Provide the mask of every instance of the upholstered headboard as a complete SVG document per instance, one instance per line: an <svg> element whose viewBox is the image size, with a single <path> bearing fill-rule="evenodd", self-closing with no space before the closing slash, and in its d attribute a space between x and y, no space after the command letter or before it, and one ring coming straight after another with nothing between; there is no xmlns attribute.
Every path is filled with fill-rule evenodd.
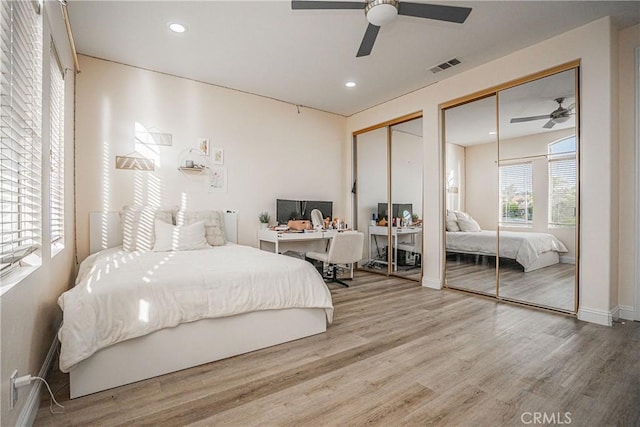
<svg viewBox="0 0 640 427"><path fill-rule="evenodd" d="M123 241L119 212L90 212L90 255L103 249L109 248L121 245ZM237 213L232 211L227 211L223 213L225 224L225 229L226 239L231 242L237 243Z"/></svg>

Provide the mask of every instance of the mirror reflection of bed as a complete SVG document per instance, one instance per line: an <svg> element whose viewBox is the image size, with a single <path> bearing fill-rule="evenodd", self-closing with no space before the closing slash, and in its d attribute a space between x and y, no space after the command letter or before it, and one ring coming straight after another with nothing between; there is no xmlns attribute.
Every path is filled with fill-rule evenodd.
<svg viewBox="0 0 640 427"><path fill-rule="evenodd" d="M446 193L446 284L451 287L568 312L575 312L576 291L575 278L577 206L577 145L575 126L575 71L572 69L500 91L498 96L491 96L445 110ZM558 97L562 98L567 112L555 122L542 113L549 113L559 108Z"/></svg>

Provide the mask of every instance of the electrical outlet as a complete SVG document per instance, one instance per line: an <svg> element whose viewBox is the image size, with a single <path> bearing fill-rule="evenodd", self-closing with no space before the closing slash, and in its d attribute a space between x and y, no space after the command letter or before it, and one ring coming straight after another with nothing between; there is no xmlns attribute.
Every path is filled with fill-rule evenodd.
<svg viewBox="0 0 640 427"><path fill-rule="evenodd" d="M15 381L18 375L18 371L14 369L14 371L10 377L10 408L8 409L13 409L18 399L18 391L15 385Z"/></svg>

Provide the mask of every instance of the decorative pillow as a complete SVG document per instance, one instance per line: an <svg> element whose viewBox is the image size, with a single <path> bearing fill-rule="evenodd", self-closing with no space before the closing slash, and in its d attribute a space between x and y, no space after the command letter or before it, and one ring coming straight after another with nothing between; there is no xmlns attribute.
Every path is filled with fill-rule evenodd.
<svg viewBox="0 0 640 427"><path fill-rule="evenodd" d="M123 239L123 250L128 251L149 251L153 249L155 241L155 233L154 224L156 219L172 225L175 211L171 210L159 210L156 208L145 206L124 206L120 212L120 216Z"/></svg>
<svg viewBox="0 0 640 427"><path fill-rule="evenodd" d="M480 226L479 225L475 220L470 218L471 219L458 219L458 223L460 230L460 231L467 232L480 232L481 230Z"/></svg>
<svg viewBox="0 0 640 427"><path fill-rule="evenodd" d="M202 221L204 222L206 233L206 239L209 245L214 246L221 246L226 243L226 239L224 225L224 217L222 213L218 211L181 211L178 215L178 222L187 225Z"/></svg>
<svg viewBox="0 0 640 427"><path fill-rule="evenodd" d="M468 220L473 218L467 213L460 211L454 211L454 213L458 221L459 220L461 219Z"/></svg>
<svg viewBox="0 0 640 427"><path fill-rule="evenodd" d="M181 226L175 226L164 222L160 220L155 220L155 230L156 238L153 250L157 252L166 251L182 251L200 249L208 247L207 241L205 237L205 227L203 221L197 222L193 224Z"/></svg>
<svg viewBox="0 0 640 427"><path fill-rule="evenodd" d="M456 232L460 231L460 229L457 221L457 217L455 213L453 211L447 210L446 223L446 230L450 232Z"/></svg>

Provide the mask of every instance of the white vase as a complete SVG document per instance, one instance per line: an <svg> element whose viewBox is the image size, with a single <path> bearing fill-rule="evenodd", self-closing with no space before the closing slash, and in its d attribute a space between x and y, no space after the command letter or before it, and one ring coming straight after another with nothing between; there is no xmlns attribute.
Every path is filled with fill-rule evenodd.
<svg viewBox="0 0 640 427"><path fill-rule="evenodd" d="M263 230L267 229L269 225L268 223L260 223L260 229Z"/></svg>

